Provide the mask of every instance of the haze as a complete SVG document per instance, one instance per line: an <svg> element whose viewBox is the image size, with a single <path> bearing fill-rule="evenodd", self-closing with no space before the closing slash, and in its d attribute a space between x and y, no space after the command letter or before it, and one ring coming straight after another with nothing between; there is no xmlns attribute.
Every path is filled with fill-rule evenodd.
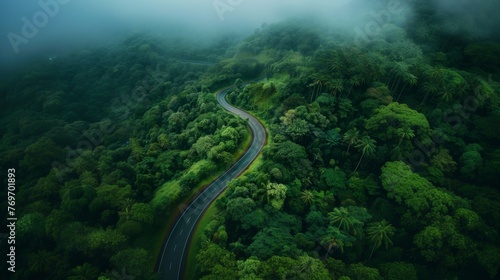
<svg viewBox="0 0 500 280"><path fill-rule="evenodd" d="M400 18L411 18L411 11L407 4L411 0L319 0L315 1L297 0L166 0L109 0L105 1L93 0L53 0L27 1L4 0L0 4L0 33L2 37L0 44L0 62L3 66L36 56L54 56L71 50L77 46L99 46L117 42L129 33L146 31L162 34L188 34L201 38L229 32L243 36L253 31L264 23L270 23L297 16L312 16L317 19L321 19L338 28L350 32L357 26L366 25L366 17L359 16L364 12L372 10L376 12L393 2L398 3L404 13L400 14ZM468 26L476 26L470 32L478 33L477 28L484 28L483 36L492 36L491 27L481 26L480 16L495 16L494 12L499 10L497 0L482 1L480 6L473 0L451 1L441 0L437 6L445 9L460 19L467 19ZM375 3L379 4L376 9Z"/></svg>

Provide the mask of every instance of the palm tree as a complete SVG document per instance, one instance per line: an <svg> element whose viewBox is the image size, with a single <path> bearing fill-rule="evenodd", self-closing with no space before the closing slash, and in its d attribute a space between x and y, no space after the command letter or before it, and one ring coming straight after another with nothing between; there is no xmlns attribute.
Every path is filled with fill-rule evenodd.
<svg viewBox="0 0 500 280"><path fill-rule="evenodd" d="M45 250L41 250L37 252L29 255L28 254L29 266L29 270L35 273L40 273L49 272L50 270L54 265L56 258L54 254Z"/></svg>
<svg viewBox="0 0 500 280"><path fill-rule="evenodd" d="M433 95L439 91L439 89L437 85L433 83L429 82L424 82L422 86L422 88L425 93L425 95L421 103L422 105L425 104L429 94Z"/></svg>
<svg viewBox="0 0 500 280"><path fill-rule="evenodd" d="M326 255L325 253L325 258L329 256L331 250L334 249L334 251L332 253L336 251L338 248L343 254L344 250L344 242L336 236L334 235L326 235L321 241L322 245L327 249Z"/></svg>
<svg viewBox="0 0 500 280"><path fill-rule="evenodd" d="M88 167L86 159L84 158L80 155L80 156L74 159L72 163L72 166L78 174L80 174L88 170Z"/></svg>
<svg viewBox="0 0 500 280"><path fill-rule="evenodd" d="M401 128L399 128L395 131L400 139L398 144L391 152L397 148L399 147L403 140L404 139L412 139L415 135L413 131L410 127L405 126Z"/></svg>
<svg viewBox="0 0 500 280"><path fill-rule="evenodd" d="M310 101L311 103L320 92L322 90L323 84L322 80L319 77L315 79L313 83L309 84L309 87L313 87L313 90L310 97Z"/></svg>
<svg viewBox="0 0 500 280"><path fill-rule="evenodd" d="M341 139L341 137L338 131L339 130L333 129L327 131L324 137L325 143L326 141L327 145L332 147L337 145L340 143Z"/></svg>
<svg viewBox="0 0 500 280"><path fill-rule="evenodd" d="M439 66L437 67L428 69L427 72L427 73L430 77L432 79L435 81L437 81L442 82L442 78L443 79L446 72L446 69L443 67Z"/></svg>
<svg viewBox="0 0 500 280"><path fill-rule="evenodd" d="M448 102L453 98L453 94L452 94L451 90L447 89L445 89L441 91L441 100L436 106L437 109L439 106L443 101Z"/></svg>
<svg viewBox="0 0 500 280"><path fill-rule="evenodd" d="M356 129L358 128L353 128L347 131L346 132L343 137L344 143L345 141L348 145L346 153L348 154L349 152L350 146L357 143L359 140L359 131Z"/></svg>
<svg viewBox="0 0 500 280"><path fill-rule="evenodd" d="M340 249L341 253L345 252L344 251L344 246L345 244L341 237L346 237L338 228L330 226L327 231L327 235L326 236L322 238L321 242L324 247L325 245L325 249L328 249L326 254L325 257L327 257L330 253L331 249L335 250Z"/></svg>
<svg viewBox="0 0 500 280"><path fill-rule="evenodd" d="M99 275L99 269L95 267L88 263L84 263L84 264L72 269L72 276L68 277L69 280L91 280L96 279Z"/></svg>
<svg viewBox="0 0 500 280"><path fill-rule="evenodd" d="M306 191L302 191L302 195L301 198L303 202L307 205L310 205L314 203L315 201L315 197L313 192L309 190L304 190Z"/></svg>
<svg viewBox="0 0 500 280"><path fill-rule="evenodd" d="M351 217L347 208L341 207L339 208L335 208L332 212L328 213L328 216L330 220L330 223L333 225L337 224L338 228L344 230L349 231L354 228L354 227L357 222L354 218Z"/></svg>
<svg viewBox="0 0 500 280"><path fill-rule="evenodd" d="M431 102L434 98L436 93L443 89L443 82L445 81L446 69L442 67L439 67L441 66L433 68L427 69L424 73L428 78L429 82L428 83L424 83L424 91L426 91L426 94L423 101L421 102L424 103L427 99L427 95L428 93L432 93L430 100Z"/></svg>
<svg viewBox="0 0 500 280"><path fill-rule="evenodd" d="M335 50L334 58L330 61L330 69L334 71L335 72L341 72L344 68L344 66L341 59L338 56L338 52L337 54Z"/></svg>
<svg viewBox="0 0 500 280"><path fill-rule="evenodd" d="M351 85L347 95L346 98L348 98L350 94L354 87L356 87L360 86L361 82L361 78L358 76L352 76L348 81L349 84Z"/></svg>
<svg viewBox="0 0 500 280"><path fill-rule="evenodd" d="M127 221L132 218L132 213L130 209L132 208L127 207L126 209L125 207L123 211L119 211L119 217L125 219Z"/></svg>
<svg viewBox="0 0 500 280"><path fill-rule="evenodd" d="M425 25L421 25L414 31L417 39L421 41L423 41L429 39L431 36L431 32L429 28Z"/></svg>
<svg viewBox="0 0 500 280"><path fill-rule="evenodd" d="M135 201L134 200L130 198L126 198L121 204L124 210L125 209L130 209L135 203Z"/></svg>
<svg viewBox="0 0 500 280"><path fill-rule="evenodd" d="M416 84L419 78L411 73L407 73L403 78L405 82L404 86L402 88L399 93L398 97L396 100L396 102L398 102L402 93L407 86L410 85L410 88Z"/></svg>
<svg viewBox="0 0 500 280"><path fill-rule="evenodd" d="M408 67L405 63L401 62L395 62L391 70L392 75L391 76L388 83L387 84L388 88L392 91L398 87L401 80L402 79L408 75Z"/></svg>
<svg viewBox="0 0 500 280"><path fill-rule="evenodd" d="M394 236L395 228L385 220L380 221L382 222L376 222L372 223L368 226L366 230L367 236L369 240L373 245L369 259L370 260L375 249L380 248L383 243L386 249L393 244L390 237Z"/></svg>
<svg viewBox="0 0 500 280"><path fill-rule="evenodd" d="M118 280L134 280L135 278L135 276L129 275L126 271L125 267L122 267L121 273L118 273L115 269L112 273L112 278Z"/></svg>
<svg viewBox="0 0 500 280"><path fill-rule="evenodd" d="M309 275L314 274L317 268L314 261L315 259L311 257L304 253L304 255L303 255L298 258L297 275L298 276L305 275L303 274Z"/></svg>
<svg viewBox="0 0 500 280"><path fill-rule="evenodd" d="M376 141L372 139L368 136L364 136L358 142L355 147L361 150L362 151L362 155L354 171L355 172L356 172L365 154L371 154L375 151L376 147Z"/></svg>
<svg viewBox="0 0 500 280"><path fill-rule="evenodd" d="M329 83L330 88L332 88L333 92L333 96L336 97L337 93L339 93L341 94L344 88L343 83L343 81L340 77L339 79L335 79Z"/></svg>

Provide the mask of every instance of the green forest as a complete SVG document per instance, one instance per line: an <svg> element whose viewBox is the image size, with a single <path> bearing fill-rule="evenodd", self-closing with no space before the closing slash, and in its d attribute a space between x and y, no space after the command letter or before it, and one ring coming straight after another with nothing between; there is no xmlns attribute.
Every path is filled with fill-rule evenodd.
<svg viewBox="0 0 500 280"><path fill-rule="evenodd" d="M89 49L23 64L0 79L0 170L16 169L16 273L9 279L162 279L156 266L165 234L175 217L200 190L231 166L250 144L251 135L246 121L226 111L217 103L215 91L233 85L227 101L259 118L266 128L269 139L254 167L229 183L225 192L213 203L213 213L198 230L202 238L191 273L195 279L270 279L406 280L421 279L497 279L500 265L500 190L498 186L500 164L500 41L469 35L449 15L436 12L423 1L415 1L415 18L411 23L394 15L371 40L361 40L315 20L301 18L263 25L246 38L223 36L209 43L186 38L141 34L131 34L117 46ZM1 254L8 255L8 248L2 245ZM2 199L1 208L7 209L7 200ZM0 195L7 197L5 186Z"/></svg>

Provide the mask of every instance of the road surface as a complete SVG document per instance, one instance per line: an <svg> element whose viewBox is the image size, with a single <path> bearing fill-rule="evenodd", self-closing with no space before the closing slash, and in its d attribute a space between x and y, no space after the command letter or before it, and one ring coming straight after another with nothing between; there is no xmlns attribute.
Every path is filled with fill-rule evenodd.
<svg viewBox="0 0 500 280"><path fill-rule="evenodd" d="M185 264L189 242L193 233L193 230L203 213L214 200L219 195L223 192L226 187L228 182L236 177L246 169L258 155L265 143L267 135L265 129L259 121L246 112L232 106L226 101L226 95L233 87L222 90L217 93L217 100L221 106L230 112L247 120L252 132L252 141L250 147L246 152L237 162L218 178L207 187L183 212L176 222L168 236L163 248L158 266L158 271L161 275L161 279L170 280L178 280L183 279Z"/></svg>

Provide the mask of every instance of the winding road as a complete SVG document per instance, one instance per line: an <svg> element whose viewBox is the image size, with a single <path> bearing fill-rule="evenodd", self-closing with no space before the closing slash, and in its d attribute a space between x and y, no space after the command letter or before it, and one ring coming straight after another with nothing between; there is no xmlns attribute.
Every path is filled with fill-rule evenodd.
<svg viewBox="0 0 500 280"><path fill-rule="evenodd" d="M236 177L244 171L253 161L261 151L265 143L267 136L265 128L258 120L248 113L230 105L226 100L226 96L232 87L218 91L217 96L217 100L220 105L228 111L245 119L247 119L252 133L252 141L250 146L243 156L224 173L213 182L199 195L194 200L182 213L176 222L168 236L163 247L158 266L158 271L161 275L161 279L170 280L175 280L182 279L186 256L193 230L204 212L208 207L225 189L228 182Z"/></svg>

